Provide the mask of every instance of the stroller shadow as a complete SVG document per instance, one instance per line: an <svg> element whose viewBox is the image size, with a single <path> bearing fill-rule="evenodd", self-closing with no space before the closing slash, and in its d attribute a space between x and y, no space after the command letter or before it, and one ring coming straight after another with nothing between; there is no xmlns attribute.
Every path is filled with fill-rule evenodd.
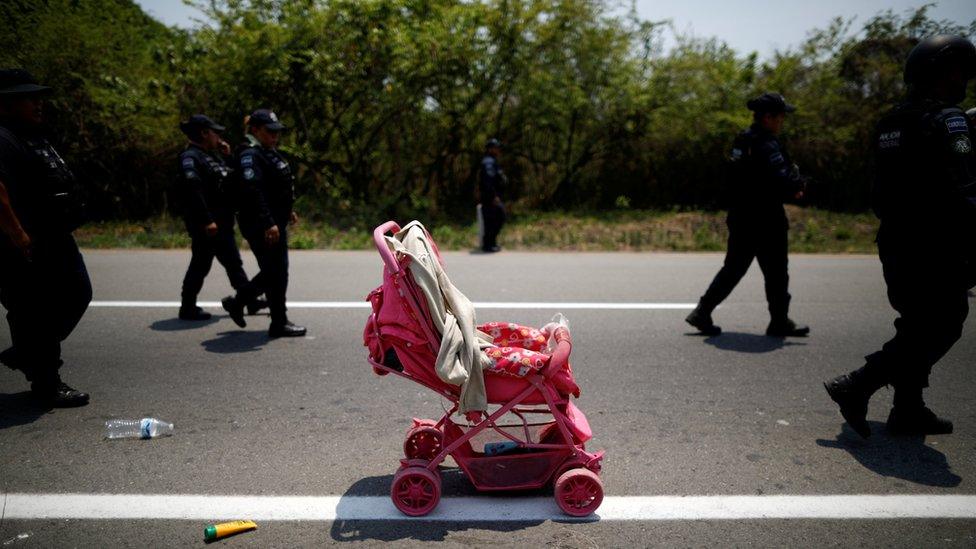
<svg viewBox="0 0 976 549"><path fill-rule="evenodd" d="M871 438L865 440L855 433L845 424L835 440L818 439L816 442L820 447L841 449L847 452L864 467L882 476L897 478L921 485L946 488L958 486L962 481L961 477L952 472L946 457L943 453L930 446L926 445L924 436L893 436L886 433L884 424L880 422L869 422L872 433Z"/></svg>
<svg viewBox="0 0 976 549"><path fill-rule="evenodd" d="M721 350L757 354L775 351L787 346L806 345L802 343L790 341L783 338L776 338L763 335L735 332L724 332L720 335L705 337L704 342Z"/></svg>
<svg viewBox="0 0 976 549"><path fill-rule="evenodd" d="M203 346L206 351L221 354L231 354L255 352L260 350L269 340L266 332L262 330L256 330L254 331L230 331L218 333L217 337L201 342L201 346Z"/></svg>
<svg viewBox="0 0 976 549"><path fill-rule="evenodd" d="M177 317L153 322L150 326L150 330L157 331L168 332L193 330L211 325L219 321L222 316L216 315L207 320L201 321L189 321L181 320Z"/></svg>
<svg viewBox="0 0 976 549"><path fill-rule="evenodd" d="M25 425L33 422L52 410L52 407L38 403L32 396L28 390L18 393L4 394L0 393L0 410L4 410L0 417L0 430L21 425Z"/></svg>
<svg viewBox="0 0 976 549"><path fill-rule="evenodd" d="M341 498L337 510L337 518L332 524L330 534L333 541L344 542L415 540L424 542L444 541L450 534L471 529L513 532L541 524L540 520L522 521L419 521L405 517L401 520L367 520L343 519L344 506L347 510L353 506L351 502L345 507ZM498 497L511 497L514 492L488 493L478 493L458 468L441 468L442 498L478 495L485 498ZM343 494L342 498L351 498L367 496L389 496L393 475L363 478L355 483ZM551 494L551 488L532 491L519 491L520 496Z"/></svg>

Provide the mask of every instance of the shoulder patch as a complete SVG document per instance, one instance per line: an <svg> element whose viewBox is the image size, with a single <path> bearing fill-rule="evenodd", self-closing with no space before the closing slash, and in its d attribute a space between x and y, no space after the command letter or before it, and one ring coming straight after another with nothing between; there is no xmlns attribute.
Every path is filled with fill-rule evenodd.
<svg viewBox="0 0 976 549"><path fill-rule="evenodd" d="M733 161L737 161L741 159L743 155L743 151L739 148L733 148L731 152L731 158Z"/></svg>
<svg viewBox="0 0 976 549"><path fill-rule="evenodd" d="M971 153L973 149L972 144L967 134L958 135L958 136L954 138L951 145L954 152L960 154L967 154Z"/></svg>
<svg viewBox="0 0 976 549"><path fill-rule="evenodd" d="M250 152L246 152L242 154L240 161L242 167L247 166L252 166L254 161L253 154L249 153Z"/></svg>
<svg viewBox="0 0 976 549"><path fill-rule="evenodd" d="M255 173L253 169L248 167L244 169L242 174L244 179L249 180L251 180L255 178Z"/></svg>
<svg viewBox="0 0 976 549"><path fill-rule="evenodd" d="M191 157L187 156L182 159L182 167L185 168L193 168L194 166L194 161Z"/></svg>
<svg viewBox="0 0 976 549"><path fill-rule="evenodd" d="M770 155L769 160L771 164L785 163L785 159L782 153L777 150Z"/></svg>
<svg viewBox="0 0 976 549"><path fill-rule="evenodd" d="M947 130L949 134L958 133L968 133L969 129L966 119L962 116L951 116L945 120Z"/></svg>
<svg viewBox="0 0 976 549"><path fill-rule="evenodd" d="M888 149L900 147L901 134L901 130L892 130L894 131L885 132L880 134L878 140L878 146L882 149Z"/></svg>

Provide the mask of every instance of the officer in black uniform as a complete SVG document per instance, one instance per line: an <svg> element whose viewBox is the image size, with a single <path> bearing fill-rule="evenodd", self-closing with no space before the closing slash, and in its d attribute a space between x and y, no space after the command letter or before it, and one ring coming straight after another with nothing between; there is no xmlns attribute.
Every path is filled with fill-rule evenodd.
<svg viewBox="0 0 976 549"><path fill-rule="evenodd" d="M296 223L298 218L293 210L295 177L287 161L276 148L285 127L272 110L258 109L247 118L247 141L237 152L239 221L242 233L249 243L260 267L259 282L266 295L271 314L270 337L298 337L306 335L306 328L289 322L286 312L286 294L288 282L288 225ZM223 300L223 307L240 327L247 326L242 313L244 304L248 303L258 289L253 285L239 290L236 295Z"/></svg>
<svg viewBox="0 0 976 549"><path fill-rule="evenodd" d="M765 334L775 337L807 336L809 327L798 325L787 316L791 297L788 291L788 222L783 205L786 200L801 198L804 188L803 181L785 149L777 139L787 114L796 110L778 93L764 93L746 104L754 114L754 124L735 138L731 155L732 200L727 221L729 236L724 265L686 321L706 335L718 335L722 330L712 322L711 313L732 291L747 271L753 260L757 259L765 280L765 291L771 318Z"/></svg>
<svg viewBox="0 0 976 549"><path fill-rule="evenodd" d="M484 236L482 244L483 251L489 253L497 252L501 249L497 244L497 237L506 219L506 212L500 195L504 192L507 183L507 179L499 164L502 146L500 140L491 137L486 143L486 152L481 162L479 170L479 193L484 225Z"/></svg>
<svg viewBox="0 0 976 549"><path fill-rule="evenodd" d="M881 222L877 241L890 303L900 316L895 322L896 335L877 352L867 356L865 366L824 383L826 388L850 426L864 438L871 434L866 418L869 398L884 384L894 386L894 404L887 421L888 431L895 434L951 434L953 425L927 408L922 397L933 365L959 340L968 310L967 290L976 284L976 155L973 151L973 136L964 112L957 105L966 95L967 81L976 77L976 49L970 41L960 36L938 35L923 39L908 55L903 78L908 86L907 99L884 116L878 124L875 145L877 171L873 194L873 207Z"/></svg>
<svg viewBox="0 0 976 549"><path fill-rule="evenodd" d="M74 175L43 134L43 98L51 89L39 84L23 69L0 69L0 302L6 311L13 346L0 353L0 360L9 367L22 371L31 383L32 394L44 404L56 407L82 406L88 403L89 395L68 386L60 379L61 344L70 334L85 312L92 297L92 288L84 261L71 234L84 221L83 206Z"/></svg>
<svg viewBox="0 0 976 549"><path fill-rule="evenodd" d="M223 155L230 155L230 148L219 134L226 129L205 115L195 114L179 126L190 142L179 155L178 190L183 203L184 222L191 239L191 260L182 284L182 303L178 317L183 320L199 321L211 319L211 315L197 306L196 300L215 257L224 268L232 287L238 290L249 284L236 243L234 231L234 209L231 202L232 171L225 162ZM263 305L262 301L255 300L248 304L249 312L254 313Z"/></svg>

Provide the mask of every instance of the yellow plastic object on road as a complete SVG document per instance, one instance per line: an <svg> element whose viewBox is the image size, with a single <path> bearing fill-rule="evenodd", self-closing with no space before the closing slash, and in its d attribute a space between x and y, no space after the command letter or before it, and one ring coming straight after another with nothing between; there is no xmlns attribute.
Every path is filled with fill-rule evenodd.
<svg viewBox="0 0 976 549"><path fill-rule="evenodd" d="M239 520L235 521L205 526L204 535L206 541L212 541L235 534L258 528L255 522L248 520Z"/></svg>

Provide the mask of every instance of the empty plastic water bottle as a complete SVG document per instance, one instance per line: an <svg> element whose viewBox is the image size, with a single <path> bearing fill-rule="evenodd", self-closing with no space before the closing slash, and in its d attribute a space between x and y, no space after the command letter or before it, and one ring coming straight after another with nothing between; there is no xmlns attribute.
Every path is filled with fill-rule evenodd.
<svg viewBox="0 0 976 549"><path fill-rule="evenodd" d="M173 424L161 421L154 418L144 418L140 420L111 420L106 422L106 437L110 439L129 438L137 438L148 439L166 435L171 435L173 432Z"/></svg>

